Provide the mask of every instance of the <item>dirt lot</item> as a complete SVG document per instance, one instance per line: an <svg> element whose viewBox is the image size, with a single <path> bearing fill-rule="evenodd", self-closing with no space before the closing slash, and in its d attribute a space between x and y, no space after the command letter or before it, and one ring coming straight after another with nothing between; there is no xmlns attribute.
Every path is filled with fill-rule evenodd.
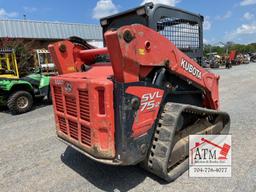
<svg viewBox="0 0 256 192"><path fill-rule="evenodd" d="M256 63L252 63L248 65L236 66L229 70L223 69L213 71L221 75L220 89L222 109L230 113L232 122L231 129L233 146L232 147L232 178L209 178L205 179L193 178L188 178L188 172L185 173L174 182L167 184L137 166L123 167L115 167L99 164L88 159L84 156L58 141L55 136L52 106L41 106L29 113L17 116L12 116L6 111L0 111L0 191L5 192L20 191L58 191L62 192L67 191L159 191L225 191L256 191L256 157L255 153L256 149L256 80Z"/></svg>

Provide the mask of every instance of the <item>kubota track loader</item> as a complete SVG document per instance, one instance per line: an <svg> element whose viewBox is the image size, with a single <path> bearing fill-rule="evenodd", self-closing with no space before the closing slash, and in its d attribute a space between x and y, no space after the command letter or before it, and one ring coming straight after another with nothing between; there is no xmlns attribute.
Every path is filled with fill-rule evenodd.
<svg viewBox="0 0 256 192"><path fill-rule="evenodd" d="M51 87L53 98L57 135L63 141L95 161L107 164L118 165L132 165L140 163L147 170L168 181L174 180L188 168L188 135L193 134L217 134L228 133L230 125L230 119L227 113L219 111L219 101L218 84L219 76L209 72L198 65L194 60L200 60L200 30L202 30L202 17L182 10L161 5L155 5L151 3L135 9L101 20L104 30L105 48L97 49L90 49L81 42L62 41L48 46L58 71L62 71L62 75L51 78ZM171 37L173 30L179 31L181 37L191 34L187 31L192 30L192 40L190 44L187 37L183 42L179 37L173 44ZM189 43L190 47L184 44Z"/></svg>

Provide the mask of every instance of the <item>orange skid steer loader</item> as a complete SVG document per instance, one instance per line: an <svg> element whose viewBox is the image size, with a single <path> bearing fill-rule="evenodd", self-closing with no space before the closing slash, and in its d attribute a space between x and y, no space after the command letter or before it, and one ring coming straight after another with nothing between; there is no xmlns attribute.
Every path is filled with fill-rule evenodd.
<svg viewBox="0 0 256 192"><path fill-rule="evenodd" d="M104 39L106 47L100 49L89 47L81 40L77 41L64 40L48 46L55 64L62 75L51 78L51 88L53 99L57 135L63 141L90 158L101 163L116 165L134 165L139 163L149 171L168 181L174 180L188 168L188 136L192 134L225 134L229 132L230 120L228 113L219 111L219 99L218 84L219 76L205 70L199 65L201 54L200 49L202 22L202 16L166 6L149 3L138 8L100 20L104 30ZM192 40L187 47L178 39L168 36L169 32L178 28L186 30L180 32L182 37L190 29L193 36ZM197 33L199 40L195 39Z"/></svg>

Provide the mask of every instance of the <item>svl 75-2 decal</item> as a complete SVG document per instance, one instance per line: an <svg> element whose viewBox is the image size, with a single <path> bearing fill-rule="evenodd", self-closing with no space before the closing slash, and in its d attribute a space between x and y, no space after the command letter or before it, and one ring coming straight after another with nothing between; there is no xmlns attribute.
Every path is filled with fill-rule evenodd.
<svg viewBox="0 0 256 192"><path fill-rule="evenodd" d="M143 95L142 94L141 101L141 111L148 110L150 110L156 107L159 107L161 99L160 101L159 99L163 97L162 96L159 91L151 93L147 93Z"/></svg>
<svg viewBox="0 0 256 192"><path fill-rule="evenodd" d="M147 93L143 95L142 94L141 101L141 111L148 110L150 110L154 108L159 107L160 103L160 98L162 98L162 96L158 90L157 92Z"/></svg>
<svg viewBox="0 0 256 192"><path fill-rule="evenodd" d="M140 100L140 107L138 111L136 111L132 128L132 136L134 137L138 137L144 134L150 129L151 129L157 117L161 102L165 91L154 87L138 86L131 86L127 88L126 93L129 94L133 95L139 98Z"/></svg>

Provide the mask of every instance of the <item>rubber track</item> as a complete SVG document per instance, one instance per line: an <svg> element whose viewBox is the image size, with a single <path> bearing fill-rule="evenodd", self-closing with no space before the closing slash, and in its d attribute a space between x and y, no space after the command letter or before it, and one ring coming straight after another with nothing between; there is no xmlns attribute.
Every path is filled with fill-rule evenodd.
<svg viewBox="0 0 256 192"><path fill-rule="evenodd" d="M173 143L175 132L179 122L179 118L183 112L190 113L194 115L198 115L199 118L206 117L211 120L218 119L218 121L223 121L223 125L224 127L225 133L228 133L230 125L230 118L228 114L224 112L215 111L190 105L181 104L175 103L167 103L165 106L163 111L161 115L155 131L150 151L146 162L143 162L142 166L147 169L147 170L169 182L174 180L182 174L188 169L188 158L185 159L176 166L169 171L168 170L168 164L169 160L173 147L175 143Z"/></svg>

